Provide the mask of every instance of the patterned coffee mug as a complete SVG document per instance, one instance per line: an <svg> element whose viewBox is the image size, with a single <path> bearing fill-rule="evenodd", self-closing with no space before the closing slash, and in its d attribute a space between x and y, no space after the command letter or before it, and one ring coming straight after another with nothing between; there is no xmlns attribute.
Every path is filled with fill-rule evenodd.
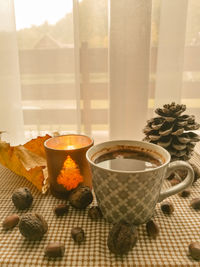
<svg viewBox="0 0 200 267"><path fill-rule="evenodd" d="M160 146L142 141L124 140L115 140L98 144L92 147L87 151L86 156L92 170L92 181L94 190L97 200L99 206L105 219L110 222L114 223L124 219L127 223L140 224L147 222L153 215L156 204L166 198L183 190L192 184L194 177L194 173L192 167L187 162L181 161L175 161L170 163L171 158L169 152ZM106 153L116 151L123 148L124 149L128 148L129 149L138 150L149 153L154 157L157 157L161 162L160 166L150 169L137 171L117 170L109 169L98 165L95 160ZM170 173L178 169L186 169L188 173L185 179L181 183L161 192L161 188L165 177L169 177Z"/></svg>

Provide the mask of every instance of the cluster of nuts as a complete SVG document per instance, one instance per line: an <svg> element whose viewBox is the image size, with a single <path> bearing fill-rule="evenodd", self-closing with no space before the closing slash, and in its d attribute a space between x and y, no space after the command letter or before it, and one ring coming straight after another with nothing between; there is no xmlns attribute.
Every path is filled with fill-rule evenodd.
<svg viewBox="0 0 200 267"><path fill-rule="evenodd" d="M189 252L192 258L196 260L200 260L200 242L191 242L188 247L189 248ZM168 201L164 201L160 206L162 211L165 215L170 215L174 212L174 208L172 203ZM157 232L157 227L153 221L152 220L148 222L146 226L147 232L150 236L153 236L155 232L157 236L158 230ZM200 210L200 198L195 198L190 201L190 206L195 210ZM179 195L184 198L189 196L190 194L190 190L186 189L187 190L182 191Z"/></svg>
<svg viewBox="0 0 200 267"><path fill-rule="evenodd" d="M3 229L8 230L14 228L17 224L21 234L27 239L30 240L40 240L47 231L48 229L48 225L46 221L43 217L42 215L35 213L27 213L23 215L22 214L21 219L18 214L13 214L6 217L2 223ZM31 205L33 201L33 197L29 189L25 187L24 188L20 188L15 191L12 196L12 201L15 207L19 210L23 210L28 209Z"/></svg>
<svg viewBox="0 0 200 267"><path fill-rule="evenodd" d="M172 186L180 183L186 177L187 173L187 171L183 170L177 170L176 172L172 173L168 179L170 182ZM188 247L189 248L189 252L192 258L196 260L200 260L200 242L191 242ZM161 205L161 209L165 215L170 215L174 210L172 203L164 201ZM190 206L195 210L200 210L200 198L195 198L190 201ZM200 177L200 171L195 164L191 163L189 164L192 166L194 173L194 178L193 185ZM191 195L191 191L190 189L186 189L179 193L179 195L180 197L185 198L189 197Z"/></svg>
<svg viewBox="0 0 200 267"><path fill-rule="evenodd" d="M20 217L16 214L13 214L5 218L3 222L3 227L6 231L18 225L20 233L28 240L40 240L47 231L48 229L48 225L42 215L35 213L27 213ZM124 221L120 221L112 226L109 232L107 240L107 245L110 251L113 253L121 255L129 252L136 244L138 237L137 228L133 225L129 224ZM69 199L69 204L76 209L85 209L93 200L93 196L89 187L84 186L80 186L70 192ZM13 203L17 209L21 210L28 209L31 205L33 201L33 198L28 188L20 188L13 193L12 198ZM59 242L49 243L45 249L45 255L48 257L63 257L65 249L65 245ZM149 237L149 238L156 239L159 234L159 228L155 221L152 219L146 223L146 231ZM71 237L74 241L74 242L79 244L85 240L85 235L84 230L80 227L74 227L71 231ZM200 242L193 242L189 244L189 252L193 259L200 260ZM99 207L98 206L94 206L88 209L88 217L92 220L96 221L102 218L103 216ZM160 206L161 210L165 216L170 216L174 211L174 205L169 201L163 201ZM68 214L69 208L68 204L60 204L54 208L54 214L59 217ZM200 198L191 199L190 206L196 210L200 210ZM185 198L190 195L190 190L186 189L181 192L178 196Z"/></svg>
<svg viewBox="0 0 200 267"><path fill-rule="evenodd" d="M19 232L28 240L41 240L44 235L48 229L48 225L46 221L42 215L33 212L31 213L27 213L21 216L21 219L17 214L13 214L5 218L2 224L4 230L8 230L13 228L18 224ZM85 209L93 200L93 196L91 191L89 187L85 186L79 186L70 193L69 200L70 205L78 209ZM31 205L33 201L33 196L28 188L24 187L25 188L20 188L15 191L12 196L12 201L15 207L19 210L23 210L28 209ZM63 243L57 242L49 243L45 249L45 255L49 257L61 257L64 255L65 247ZM79 227L74 227L71 231L71 236L74 241L79 244L85 240L85 234L83 229ZM69 206L66 204L60 204L54 208L54 212L57 217L62 216L68 214ZM94 219L98 217L102 217L101 211L97 207L93 207L89 212L89 216Z"/></svg>

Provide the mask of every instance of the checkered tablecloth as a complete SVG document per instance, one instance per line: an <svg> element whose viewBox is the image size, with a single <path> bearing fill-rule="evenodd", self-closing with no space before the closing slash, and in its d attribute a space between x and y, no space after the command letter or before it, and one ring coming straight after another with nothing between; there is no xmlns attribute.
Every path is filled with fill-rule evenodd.
<svg viewBox="0 0 200 267"><path fill-rule="evenodd" d="M31 184L24 178L16 175L4 167L0 166L0 218L1 222L9 215L16 213L21 215L25 212L19 212L12 203L11 196L15 189L21 187L29 187L34 197L33 206L27 211L31 212L33 211L43 215L47 221L49 226L48 232L41 241L28 241L19 233L18 226L11 230L5 231L1 225L0 236L0 267L9 266L52 266L79 267L84 266L89 267L93 267L97 266L102 267L111 266L115 267L122 266L200 266L200 262L193 260L188 253L188 246L191 241L200 241L200 211L193 210L189 205L192 198L200 197L200 181L191 187L192 193L189 198L182 198L177 195L168 199L173 202L175 209L174 213L170 216L163 215L160 209L160 203L156 207L154 219L160 227L160 233L156 240L150 240L147 235L145 225L138 226L139 238L137 244L127 255L121 256L116 256L108 251L106 242L109 230L112 226L103 219L96 221L92 221L87 215L88 208L84 211L79 211L70 207L68 215L61 217L56 217L52 211L56 205L64 202L53 197L49 194L43 195ZM44 249L49 242L54 242L58 241L65 244L65 255L61 258L53 259L49 259L44 256ZM80 245L75 244L70 235L71 229L76 226L82 227L86 235L86 240ZM196 153L192 159L200 168L200 156ZM96 204L93 201L92 205Z"/></svg>

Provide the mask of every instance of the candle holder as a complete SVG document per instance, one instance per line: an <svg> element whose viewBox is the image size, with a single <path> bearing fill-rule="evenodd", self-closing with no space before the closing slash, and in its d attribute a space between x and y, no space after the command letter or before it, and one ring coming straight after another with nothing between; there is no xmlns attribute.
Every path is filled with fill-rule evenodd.
<svg viewBox="0 0 200 267"><path fill-rule="evenodd" d="M68 135L64 135L50 138L44 142L45 152L46 152L48 173L49 177L50 189L51 192L55 197L64 199L68 198L69 194L71 190L76 188L79 184L83 184L87 186L92 187L92 176L89 164L86 158L86 151L93 145L93 141L90 137L83 135L73 134Z"/></svg>

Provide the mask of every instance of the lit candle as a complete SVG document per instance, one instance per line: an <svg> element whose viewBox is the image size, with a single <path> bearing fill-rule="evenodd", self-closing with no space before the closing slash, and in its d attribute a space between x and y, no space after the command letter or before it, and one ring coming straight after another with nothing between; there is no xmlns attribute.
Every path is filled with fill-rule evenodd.
<svg viewBox="0 0 200 267"><path fill-rule="evenodd" d="M82 135L78 135L72 134L73 135L68 135L53 137L45 141L44 145L46 153L47 161L48 173L49 177L50 189L53 195L60 198L67 198L70 190L76 188L80 183L90 187L92 186L92 179L90 167L87 161L86 156L86 152L93 144L93 140L87 136Z"/></svg>

